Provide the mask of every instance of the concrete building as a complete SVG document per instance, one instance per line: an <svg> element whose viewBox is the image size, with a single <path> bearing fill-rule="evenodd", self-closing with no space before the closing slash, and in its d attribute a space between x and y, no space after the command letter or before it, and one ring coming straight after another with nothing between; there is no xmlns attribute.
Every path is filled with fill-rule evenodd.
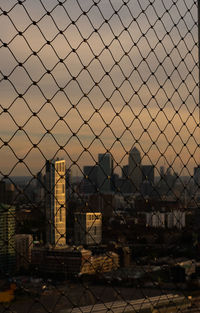
<svg viewBox="0 0 200 313"><path fill-rule="evenodd" d="M146 226L155 227L155 228L159 227L168 228L174 228L181 229L185 227L186 225L186 214L184 211L178 210L172 210L170 213L169 211L163 212L158 211L150 212L146 212Z"/></svg>
<svg viewBox="0 0 200 313"><path fill-rule="evenodd" d="M4 181L0 181L0 203L6 203L6 183Z"/></svg>
<svg viewBox="0 0 200 313"><path fill-rule="evenodd" d="M57 247L53 248L49 246L50 247L34 247L32 250L32 264L37 268L37 272L41 274L45 274L49 276L54 277L57 279L62 278L70 278L79 276L85 274L92 274L105 272L109 272L115 270L119 267L119 257L116 253L109 251L103 254L99 255L92 255L92 251L84 249L80 247L72 247L68 246L62 247Z"/></svg>
<svg viewBox="0 0 200 313"><path fill-rule="evenodd" d="M142 177L141 162L141 156L139 150L135 147L133 147L130 152L129 155L129 164L128 162L129 167L129 171L130 187L130 193L135 193L140 192L141 185L142 181Z"/></svg>
<svg viewBox="0 0 200 313"><path fill-rule="evenodd" d="M198 199L200 198L200 165L196 166L198 167L194 167L193 182L194 180L194 190L195 198Z"/></svg>
<svg viewBox="0 0 200 313"><path fill-rule="evenodd" d="M102 239L102 214L100 213L87 212L85 213L75 213L75 217L74 236L76 246L81 245L97 245L101 243Z"/></svg>
<svg viewBox="0 0 200 313"><path fill-rule="evenodd" d="M98 157L98 172L97 176L98 188L101 193L107 193L111 192L112 187L111 186L111 180L113 173L113 159L111 154L109 153L105 153L103 154L99 154Z"/></svg>
<svg viewBox="0 0 200 313"><path fill-rule="evenodd" d="M91 251L80 248L69 246L57 247L59 246L53 247L51 245L43 247L34 247L32 250L32 255L31 257L32 261L32 265L37 267L37 271L42 274L46 274L49 276L56 277L56 279L65 278L70 278L75 276L80 273L83 265L85 261L91 257Z"/></svg>
<svg viewBox="0 0 200 313"><path fill-rule="evenodd" d="M141 192L144 197L146 196L150 197L153 193L154 189L154 165L142 165L141 168L142 173L142 177Z"/></svg>
<svg viewBox="0 0 200 313"><path fill-rule="evenodd" d="M17 193L14 184L10 183L11 182L0 181L0 203L8 204L13 205L13 204L17 198Z"/></svg>
<svg viewBox="0 0 200 313"><path fill-rule="evenodd" d="M12 206L0 203L0 274L3 273L8 273L12 272L15 268L15 241L14 237L15 233L15 208Z"/></svg>
<svg viewBox="0 0 200 313"><path fill-rule="evenodd" d="M83 171L84 177L81 186L81 192L85 194L92 194L97 192L98 184L97 178L98 176L98 166L85 166L83 167Z"/></svg>
<svg viewBox="0 0 200 313"><path fill-rule="evenodd" d="M154 182L154 177L155 179L154 170L155 166L153 165L143 165L141 166L142 176L142 181L148 180L146 181L149 181L153 186Z"/></svg>
<svg viewBox="0 0 200 313"><path fill-rule="evenodd" d="M184 211L178 210L174 210L172 211L167 213L167 227L170 228L177 227L175 228L181 229L185 227L186 225L186 215Z"/></svg>
<svg viewBox="0 0 200 313"><path fill-rule="evenodd" d="M146 213L146 226L158 228L163 227L161 228L165 228L165 213L164 213L157 211L155 212L150 212Z"/></svg>
<svg viewBox="0 0 200 313"><path fill-rule="evenodd" d="M66 169L66 201L68 200L72 193L72 173L70 168Z"/></svg>
<svg viewBox="0 0 200 313"><path fill-rule="evenodd" d="M122 177L123 179L127 179L129 174L129 167L130 166L126 165L122 167Z"/></svg>
<svg viewBox="0 0 200 313"><path fill-rule="evenodd" d="M44 176L43 176L41 171L39 172L38 172L36 176L36 180L34 192L34 201L38 203L44 203L44 198L45 200L44 194L45 196L44 183Z"/></svg>
<svg viewBox="0 0 200 313"><path fill-rule="evenodd" d="M31 251L33 247L33 239L32 235L28 234L19 234L15 235L15 240L16 258L16 268L17 270L24 269L28 269L31 263Z"/></svg>
<svg viewBox="0 0 200 313"><path fill-rule="evenodd" d="M91 211L92 212L101 212L103 221L108 220L112 217L113 217L115 210L119 208L118 206L119 202L120 195L116 194L112 192L113 193L104 193L92 194L87 197L87 203L88 207Z"/></svg>
<svg viewBox="0 0 200 313"><path fill-rule="evenodd" d="M197 184L200 188L200 165L196 166L198 167L194 167L194 172L193 177L195 184Z"/></svg>
<svg viewBox="0 0 200 313"><path fill-rule="evenodd" d="M46 161L46 174L45 178L46 192L46 219L47 223L46 230L46 242L47 242L54 246L59 245L57 246L62 246L66 244L66 176L65 178L66 172L66 164L65 160L58 160L54 161Z"/></svg>

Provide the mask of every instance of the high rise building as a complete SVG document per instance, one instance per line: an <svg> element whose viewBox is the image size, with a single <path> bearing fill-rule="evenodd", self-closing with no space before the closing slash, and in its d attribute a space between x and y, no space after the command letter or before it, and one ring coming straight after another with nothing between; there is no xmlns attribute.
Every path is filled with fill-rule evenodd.
<svg viewBox="0 0 200 313"><path fill-rule="evenodd" d="M153 194L154 188L154 165L143 165L141 166L142 174L142 181L141 192L143 196L151 196Z"/></svg>
<svg viewBox="0 0 200 313"><path fill-rule="evenodd" d="M99 154L98 157L98 172L97 179L99 191L102 193L107 193L111 192L111 180L113 173L113 159L111 154L110 153L107 153L103 154Z"/></svg>
<svg viewBox="0 0 200 313"><path fill-rule="evenodd" d="M129 170L130 188L130 192L133 193L140 192L140 189L142 181L142 177L141 162L141 156L139 150L135 147L133 147L130 152L129 155L129 162L128 160Z"/></svg>
<svg viewBox="0 0 200 313"><path fill-rule="evenodd" d="M200 189L200 167L199 165L196 167L194 167L194 172L193 176L195 191L198 191L199 193Z"/></svg>
<svg viewBox="0 0 200 313"><path fill-rule="evenodd" d="M98 166L84 166L83 169L84 177L82 183L82 192L86 194L91 194L96 193L98 185L97 186Z"/></svg>
<svg viewBox="0 0 200 313"><path fill-rule="evenodd" d="M122 167L122 177L123 179L127 179L129 174L129 167L130 166L126 165Z"/></svg>
<svg viewBox="0 0 200 313"><path fill-rule="evenodd" d="M102 239L102 214L98 212L98 213L89 212L86 212L82 213L75 213L75 221L74 236L76 245L96 245L101 243Z"/></svg>
<svg viewBox="0 0 200 313"><path fill-rule="evenodd" d="M14 239L15 233L15 208L12 206L5 204L0 203L0 273L8 273L12 272L15 268L15 237Z"/></svg>
<svg viewBox="0 0 200 313"><path fill-rule="evenodd" d="M15 240L16 258L16 268L17 270L24 269L28 269L31 263L31 251L33 247L33 238L31 234L18 234L16 235L15 236Z"/></svg>
<svg viewBox="0 0 200 313"><path fill-rule="evenodd" d="M72 192L72 173L70 168L66 169L66 195L67 199L69 198Z"/></svg>
<svg viewBox="0 0 200 313"><path fill-rule="evenodd" d="M141 166L142 174L142 181L148 180L146 181L148 181L152 184L154 184L154 165L143 165Z"/></svg>
<svg viewBox="0 0 200 313"><path fill-rule="evenodd" d="M6 203L6 183L4 181L0 181L0 203Z"/></svg>
<svg viewBox="0 0 200 313"><path fill-rule="evenodd" d="M37 173L36 180L35 188L34 193L34 201L40 203L38 202L43 203L44 199L44 178L41 171Z"/></svg>
<svg viewBox="0 0 200 313"><path fill-rule="evenodd" d="M13 204L17 197L16 196L16 192L14 184L3 181L0 181L0 203L9 204Z"/></svg>
<svg viewBox="0 0 200 313"><path fill-rule="evenodd" d="M65 160L55 160L57 161L51 160L46 162L46 175L45 179L46 189L46 218L47 222L46 235L46 242L54 246L62 246L66 244L66 164Z"/></svg>

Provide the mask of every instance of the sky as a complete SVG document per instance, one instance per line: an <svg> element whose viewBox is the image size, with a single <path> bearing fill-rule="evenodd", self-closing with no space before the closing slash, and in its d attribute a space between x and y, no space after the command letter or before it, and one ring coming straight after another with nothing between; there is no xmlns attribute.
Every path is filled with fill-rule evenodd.
<svg viewBox="0 0 200 313"><path fill-rule="evenodd" d="M74 175L79 174L84 165L95 164L98 153L112 152L115 162L116 172L120 173L121 167L127 163L129 152L134 145L140 150L143 164L155 164L158 171L161 165L172 166L178 173L187 175L200 162L198 146L199 142L198 74L197 23L197 1L193 0L164 1L160 0L98 0L93 1L69 0L65 1L49 0L23 0L21 4L14 0L0 0L0 165L0 175L27 175L34 174L43 168L46 159L57 157L65 158Z"/></svg>

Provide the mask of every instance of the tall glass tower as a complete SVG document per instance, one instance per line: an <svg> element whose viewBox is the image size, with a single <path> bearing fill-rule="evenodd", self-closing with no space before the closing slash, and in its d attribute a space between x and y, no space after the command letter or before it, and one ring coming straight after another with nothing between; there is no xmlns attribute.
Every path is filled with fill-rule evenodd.
<svg viewBox="0 0 200 313"><path fill-rule="evenodd" d="M46 242L54 246L62 246L66 244L66 162L67 161L64 160L48 161L46 163L46 217L47 221L46 234Z"/></svg>
<svg viewBox="0 0 200 313"><path fill-rule="evenodd" d="M99 191L103 193L107 193L111 192L111 180L113 173L113 159L111 154L110 153L107 153L103 154L99 154L98 157L98 176L97 178Z"/></svg>

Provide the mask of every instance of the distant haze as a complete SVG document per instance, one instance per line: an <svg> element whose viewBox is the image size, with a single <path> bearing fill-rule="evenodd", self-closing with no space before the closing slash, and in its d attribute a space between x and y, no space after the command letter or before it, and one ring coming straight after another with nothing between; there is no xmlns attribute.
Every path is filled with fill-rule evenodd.
<svg viewBox="0 0 200 313"><path fill-rule="evenodd" d="M157 177L160 165L170 166L182 176L193 172L193 167L200 163L199 154L198 61L197 2L193 0L141 1L137 0L129 1L116 0L108 1L66 1L60 6L56 0L26 1L21 6L16 0L10 1L0 0L0 9L9 13L0 16L1 41L8 47L1 46L0 51L1 66L0 71L0 131L1 135L0 148L0 175L31 176L43 168L46 160L57 157L66 158L68 167L72 168L73 176L81 176L82 166L95 164L98 153L111 152L115 160L115 171L120 174L122 165L127 164L129 151L134 145L140 150L143 164L155 164Z"/></svg>

